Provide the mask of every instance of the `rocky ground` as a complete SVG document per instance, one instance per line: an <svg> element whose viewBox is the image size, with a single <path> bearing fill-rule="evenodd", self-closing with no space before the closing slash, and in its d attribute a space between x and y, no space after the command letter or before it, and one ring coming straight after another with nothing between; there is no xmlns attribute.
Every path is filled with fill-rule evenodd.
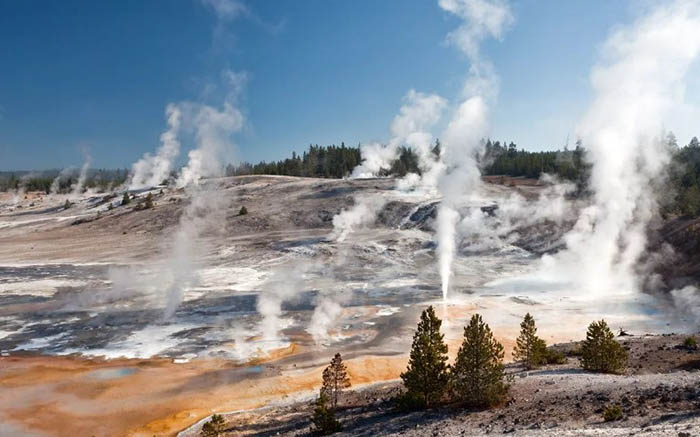
<svg viewBox="0 0 700 437"><path fill-rule="evenodd" d="M685 335L645 335L617 337L629 353L629 367L625 375L594 374L581 370L578 359L572 352L578 343L570 343L555 346L569 355L567 364L526 371L515 365L509 365L508 370L514 377L509 399L504 406L485 411L468 411L453 405L422 412L404 413L397 411L392 400L401 390L400 381L376 384L345 393L339 417L343 425L342 435L372 436L377 435L430 436L454 436L492 434L535 435L653 435L700 436L700 351L681 348ZM265 436L282 435L300 436L309 434L309 418L313 407L309 399L301 402L226 415L227 427L226 436L253 435ZM602 419L603 408L615 404L622 406L624 417L620 421L606 422ZM199 427L195 426L181 436L197 435Z"/></svg>

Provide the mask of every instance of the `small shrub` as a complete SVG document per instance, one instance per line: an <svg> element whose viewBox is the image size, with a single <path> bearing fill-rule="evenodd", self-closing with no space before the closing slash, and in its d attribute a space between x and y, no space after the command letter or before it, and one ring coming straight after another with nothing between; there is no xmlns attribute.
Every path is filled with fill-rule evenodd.
<svg viewBox="0 0 700 437"><path fill-rule="evenodd" d="M72 205L70 201L67 199L64 204L64 209L69 209L71 206Z"/></svg>
<svg viewBox="0 0 700 437"><path fill-rule="evenodd" d="M626 367L628 355L624 349L618 342L614 340L614 335L604 320L591 323L588 328L586 339L582 344L581 348L582 352L581 362L581 366L586 370L605 373L622 373Z"/></svg>
<svg viewBox="0 0 700 437"><path fill-rule="evenodd" d="M247 215L248 213L248 211L246 207L244 206L242 206L239 211L239 215Z"/></svg>
<svg viewBox="0 0 700 437"><path fill-rule="evenodd" d="M684 340L683 345L683 347L688 350L697 350L698 346L697 345L697 341L692 337L688 337Z"/></svg>
<svg viewBox="0 0 700 437"><path fill-rule="evenodd" d="M549 365L560 365L565 364L569 361L566 356L563 352L555 350L551 348L545 348L541 354L541 363Z"/></svg>
<svg viewBox="0 0 700 437"><path fill-rule="evenodd" d="M209 421L205 423L202 427L200 435L202 437L218 437L225 427L225 422L222 416L218 414L214 414Z"/></svg>
<svg viewBox="0 0 700 437"><path fill-rule="evenodd" d="M406 392L401 394L394 399L395 406L399 411L406 412L414 411L419 410L426 408L426 403L423 397L419 394L411 391Z"/></svg>
<svg viewBox="0 0 700 437"><path fill-rule="evenodd" d="M328 435L340 431L341 426L335 415L335 409L329 406L328 398L323 390L321 390L319 397L316 402L312 418L311 417L312 427L312 432L317 435Z"/></svg>
<svg viewBox="0 0 700 437"><path fill-rule="evenodd" d="M131 201L128 191L124 193L121 204L124 205L128 205Z"/></svg>
<svg viewBox="0 0 700 437"><path fill-rule="evenodd" d="M605 422L615 421L623 419L623 411L621 405L611 405L604 408L603 414L603 418Z"/></svg>
<svg viewBox="0 0 700 437"><path fill-rule="evenodd" d="M146 209L150 209L154 208L153 197L151 193L149 192L145 200L145 207Z"/></svg>
<svg viewBox="0 0 700 437"><path fill-rule="evenodd" d="M114 209L114 207L112 203L109 203L108 207L106 208L110 211Z"/></svg>

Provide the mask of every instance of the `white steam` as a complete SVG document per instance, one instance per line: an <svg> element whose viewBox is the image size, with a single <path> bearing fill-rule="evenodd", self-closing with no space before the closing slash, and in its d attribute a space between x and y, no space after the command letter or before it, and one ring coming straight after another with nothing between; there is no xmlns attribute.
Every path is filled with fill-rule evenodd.
<svg viewBox="0 0 700 437"><path fill-rule="evenodd" d="M177 186L182 187L199 184L200 178L222 176L224 167L222 159L225 154L230 153L231 144L230 139L231 134L240 130L243 126L244 118L241 112L230 102L225 102L221 110L207 105L188 103L182 104L185 112L191 116L191 122L194 128L197 147L188 153L188 163L181 171L177 181Z"/></svg>
<svg viewBox="0 0 700 437"><path fill-rule="evenodd" d="M83 192L88 175L89 167L91 163L91 159L90 155L86 153L85 156L85 160L79 174L78 181L72 186L71 195L72 198L76 198L80 196Z"/></svg>
<svg viewBox="0 0 700 437"><path fill-rule="evenodd" d="M377 212L383 207L386 201L383 197L367 196L356 200L355 205L349 209L345 210L333 217L333 223L334 229L333 238L338 242L343 242L352 231L358 228L370 225L375 222Z"/></svg>
<svg viewBox="0 0 700 437"><path fill-rule="evenodd" d="M435 94L425 94L411 89L404 98L404 102L399 112L394 118L391 125L392 138L387 144L371 143L361 146L362 163L353 170L352 178L368 178L380 176L381 170L388 170L393 162L398 156L400 146L406 146L414 150L418 156L423 171L431 175L437 162L431 152L433 140L430 130L440 119L447 103L445 99Z"/></svg>
<svg viewBox="0 0 700 437"><path fill-rule="evenodd" d="M333 326L337 324L338 318L342 314L343 308L337 298L326 296L320 296L317 301L316 306L307 330L312 336L315 342L319 344L327 341L331 338L329 332Z"/></svg>
<svg viewBox="0 0 700 437"><path fill-rule="evenodd" d="M582 292L590 294L629 293L638 290L641 278L635 268L647 245L647 228L658 212L656 196L658 185L670 160L669 152L664 140L663 128L675 106L683 104L685 76L700 52L700 2L679 0L658 7L632 25L618 30L611 35L603 47L601 59L593 69L591 76L595 97L576 133L582 138L592 164L591 187L594 192L593 204L584 209L574 228L565 238L567 250L544 262L549 269L565 275L565 280L573 280Z"/></svg>
<svg viewBox="0 0 700 437"><path fill-rule="evenodd" d="M186 101L167 105L168 128L161 136L161 147L155 156L148 155L135 164L130 187L146 187L159 184L169 173L180 146L179 134L186 133L194 138L196 147L188 153L189 161L177 177L177 186L186 190L190 203L184 208L170 248L165 249L171 255L160 264L160 272L156 275L164 292L165 318L172 317L184 298L185 291L198 283L197 264L201 262L207 246L207 237L213 237L224 228L221 224L226 222L227 199L215 191L219 188L214 180L207 184L200 183L202 178L222 176L224 159L234 154L235 145L231 137L244 126L244 115L234 104L244 85L246 74L224 71L222 75L225 85L224 101L219 108L202 103Z"/></svg>
<svg viewBox="0 0 700 437"><path fill-rule="evenodd" d="M135 190L152 187L160 184L168 178L177 157L180 151L180 143L178 136L181 123L181 112L176 104L168 104L166 110L168 128L161 134L160 139L161 145L155 155L147 153L138 161L132 165L132 173L128 185L129 190Z"/></svg>
<svg viewBox="0 0 700 437"><path fill-rule="evenodd" d="M257 309L262 318L261 323L261 332L263 337L263 341L276 343L281 339L281 331L289 325L289 321L282 317L282 304L297 297L298 291L301 287L302 282L305 270L305 266L296 266L292 267L281 267L275 271L271 277L267 282L263 290L258 294Z"/></svg>
<svg viewBox="0 0 700 437"><path fill-rule="evenodd" d="M446 167L446 171L439 181L439 188L443 198L438 210L438 215L436 220L439 270L441 278L443 298L447 299L453 263L457 245L456 239L457 233L456 227L459 220L459 206L467 197L476 193L481 183L481 175L475 158L482 147L482 140L488 134L488 109L487 100L493 100L497 97L498 80L490 64L481 58L479 47L482 40L487 37L500 38L504 29L512 23L513 17L507 2L496 0L440 0L439 5L442 9L460 18L463 22L457 29L448 35L448 41L457 46L468 58L471 64L470 71L464 86L465 99L457 108L442 137L444 150L443 155Z"/></svg>

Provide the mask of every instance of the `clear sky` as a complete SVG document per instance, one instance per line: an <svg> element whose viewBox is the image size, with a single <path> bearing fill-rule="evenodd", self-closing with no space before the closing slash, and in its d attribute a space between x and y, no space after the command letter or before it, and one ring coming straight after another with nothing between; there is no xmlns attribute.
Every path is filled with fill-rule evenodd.
<svg viewBox="0 0 700 437"><path fill-rule="evenodd" d="M249 79L239 104L247 119L246 129L235 137L239 160L280 159L311 144L346 144L388 139L390 123L409 89L437 93L455 103L469 65L464 55L445 42L446 35L460 23L438 7L437 0L300 0L266 1L242 0L248 12L219 17L205 0L85 0L0 0L0 170L52 168L81 165L84 149L90 152L95 167L128 167L145 152L155 150L165 125L164 110L169 101L208 100L207 85L218 81L222 70L246 71ZM590 99L589 72L597 57L599 47L614 26L632 21L646 1L612 1L512 0L515 22L500 41L485 41L481 53L492 61L500 78L501 92L492 116L493 138L514 141L527 149L561 148ZM689 126L669 126L686 143ZM696 95L697 84L690 84L689 95Z"/></svg>

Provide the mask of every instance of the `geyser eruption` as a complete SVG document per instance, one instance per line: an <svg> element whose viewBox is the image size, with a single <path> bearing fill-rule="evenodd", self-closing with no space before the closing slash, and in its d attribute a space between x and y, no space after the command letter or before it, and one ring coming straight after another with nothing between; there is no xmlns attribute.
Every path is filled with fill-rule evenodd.
<svg viewBox="0 0 700 437"><path fill-rule="evenodd" d="M436 222L439 266L443 299L447 299L453 261L457 248L457 225L460 219L459 206L467 196L475 194L480 184L480 172L476 159L477 154L482 145L482 139L488 134L488 101L496 100L498 81L491 64L481 58L479 51L480 42L487 36L499 38L504 30L513 20L509 6L506 1L490 0L440 0L439 5L442 9L462 19L463 23L454 31L448 35L448 40L459 48L468 58L471 64L470 71L463 88L464 100L457 108L442 137L444 148L443 157L446 169L438 184L442 197Z"/></svg>
<svg viewBox="0 0 700 437"><path fill-rule="evenodd" d="M638 271L639 260L647 245L647 227L658 212L656 194L670 158L663 132L664 123L669 123L673 108L683 104L684 78L700 52L700 2L681 0L658 7L632 25L618 30L611 35L603 46L601 59L590 75L595 96L593 102L578 127L578 134L583 141L593 166L590 183L594 194L593 203L583 210L574 228L565 238L567 250L551 258L544 258L547 274L564 275L563 281L573 280L580 289L588 293L633 292L640 288L643 272Z"/></svg>
<svg viewBox="0 0 700 437"><path fill-rule="evenodd" d="M177 178L177 187L186 189L190 202L184 209L170 249L171 256L162 263L158 278L161 285L165 283L165 318L173 315L182 301L185 289L195 284L197 279L195 262L203 252L200 239L204 236L220 230L225 217L227 199L200 183L201 179L222 176L224 157L230 157L235 147L231 137L243 127L245 119L242 113L236 106L236 100L244 84L245 74L224 71L222 75L225 80L226 91L220 107L197 102L186 101L169 104L166 108L168 128L161 136L161 146L155 156L147 155L132 166L133 172L129 184L130 189L150 187L161 183L170 173L173 163L179 152L181 132L194 137L196 147L188 153L189 160Z"/></svg>
<svg viewBox="0 0 700 437"><path fill-rule="evenodd" d="M168 178L180 150L180 142L178 138L181 122L181 112L179 107L175 104L169 104L166 108L166 112L168 128L161 134L160 139L161 145L155 155L147 153L139 160L132 165L132 173L128 183L128 190L134 190L146 188L158 185Z"/></svg>
<svg viewBox="0 0 700 437"><path fill-rule="evenodd" d="M220 110L211 106L188 103L181 104L187 114L191 114L191 122L195 127L195 136L197 143L197 148L192 150L188 153L188 164L183 167L177 180L177 186L181 188L190 185L197 185L202 177L221 176L223 173L223 156L230 144L230 135L243 127L244 119L243 115L232 103L227 101Z"/></svg>
<svg viewBox="0 0 700 437"><path fill-rule="evenodd" d="M85 159L80 171L79 175L78 180L73 186L71 192L71 197L75 198L79 197L82 193L86 183L88 175L89 167L91 163L91 159L90 155L86 152L85 155Z"/></svg>

